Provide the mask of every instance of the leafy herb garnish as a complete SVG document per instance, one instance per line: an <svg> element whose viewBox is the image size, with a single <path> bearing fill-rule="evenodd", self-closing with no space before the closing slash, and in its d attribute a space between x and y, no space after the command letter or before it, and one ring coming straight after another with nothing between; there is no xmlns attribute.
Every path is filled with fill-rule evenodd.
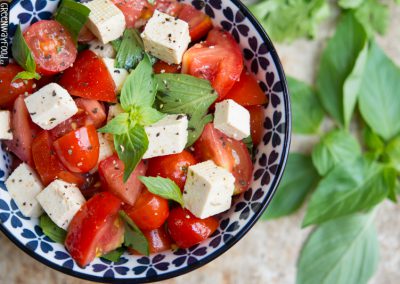
<svg viewBox="0 0 400 284"><path fill-rule="evenodd" d="M123 247L122 247L115 249L115 250L101 256L101 258L112 262L118 262L125 251L125 248Z"/></svg>
<svg viewBox="0 0 400 284"><path fill-rule="evenodd" d="M150 192L156 195L163 197L163 198L175 201L181 205L183 206L183 200L182 193L180 189L176 184L175 182L168 178L156 177L150 177L140 176L139 179L146 187Z"/></svg>
<svg viewBox="0 0 400 284"><path fill-rule="evenodd" d="M55 242L63 244L65 240L67 232L61 228L56 225L50 218L48 215L44 214L40 217L40 224L39 224L44 234L48 237Z"/></svg>
<svg viewBox="0 0 400 284"><path fill-rule="evenodd" d="M121 39L116 40L112 42L113 47L117 52L115 63L115 67L119 68L123 68L129 70L137 66L138 63L143 59L144 55L144 47L138 31L134 29L126 29Z"/></svg>
<svg viewBox="0 0 400 284"><path fill-rule="evenodd" d="M127 214L123 211L119 211L119 214L123 220L125 224L125 226L124 245L131 248L144 255L148 256L150 253L148 241L141 231Z"/></svg>

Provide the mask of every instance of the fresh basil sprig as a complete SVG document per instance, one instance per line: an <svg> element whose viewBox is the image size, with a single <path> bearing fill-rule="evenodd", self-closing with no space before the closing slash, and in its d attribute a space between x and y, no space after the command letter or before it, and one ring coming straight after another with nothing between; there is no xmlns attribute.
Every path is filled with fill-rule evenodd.
<svg viewBox="0 0 400 284"><path fill-rule="evenodd" d="M115 63L115 67L119 68L123 68L129 70L137 66L138 63L143 59L144 55L144 47L138 31L134 29L126 29L121 39L116 40L112 42L113 46L117 51Z"/></svg>
<svg viewBox="0 0 400 284"><path fill-rule="evenodd" d="M119 211L119 215L123 220L125 224L124 245L133 249L144 255L148 256L150 253L149 245L148 241L142 232L127 214L123 211Z"/></svg>
<svg viewBox="0 0 400 284"><path fill-rule="evenodd" d="M44 214L40 217L40 222L39 224L44 234L52 240L52 241L63 244L65 240L67 232L61 228L56 225L50 218L48 215Z"/></svg>
<svg viewBox="0 0 400 284"><path fill-rule="evenodd" d="M168 178L156 177L150 177L140 176L139 179L146 187L150 192L154 194L170 200L176 201L178 203L183 206L183 199L181 190L175 182Z"/></svg>
<svg viewBox="0 0 400 284"><path fill-rule="evenodd" d="M101 258L112 262L118 262L125 251L125 248L123 247L121 247L101 256Z"/></svg>

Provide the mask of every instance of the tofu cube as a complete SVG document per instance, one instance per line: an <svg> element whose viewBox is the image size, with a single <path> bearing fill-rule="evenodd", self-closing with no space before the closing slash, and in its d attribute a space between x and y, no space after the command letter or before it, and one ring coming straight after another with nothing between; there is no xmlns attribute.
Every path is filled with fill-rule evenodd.
<svg viewBox="0 0 400 284"><path fill-rule="evenodd" d="M104 136L108 134L106 134L98 133L99 143L100 146L99 151L99 156L97 164L95 168L90 171L92 173L96 172L98 169L98 164L103 160L113 155L115 149L114 148L114 144Z"/></svg>
<svg viewBox="0 0 400 284"><path fill-rule="evenodd" d="M225 211L229 209L231 205L231 201L234 190L235 178L230 172L223 168L216 165L213 161L209 160L189 167L187 178L183 194L184 207L186 208L197 217L203 219Z"/></svg>
<svg viewBox="0 0 400 284"><path fill-rule="evenodd" d="M109 106L109 109L107 118L107 122L108 122L113 119L120 114L122 114L124 111L121 106L120 104L116 104Z"/></svg>
<svg viewBox="0 0 400 284"><path fill-rule="evenodd" d="M24 99L32 121L45 130L50 130L71 117L77 113L78 109L74 101L67 91L59 85L55 83L50 83L33 94Z"/></svg>
<svg viewBox="0 0 400 284"><path fill-rule="evenodd" d="M147 135L149 140L149 144L148 149L144 155L144 159L152 158L153 157L162 156L179 153L183 151L186 145L188 137L188 120L186 115L180 114L175 115L168 115L156 123L145 127L145 131Z"/></svg>
<svg viewBox="0 0 400 284"><path fill-rule="evenodd" d="M51 183L36 197L46 213L55 224L63 229L67 230L69 223L85 202L85 199L79 189L75 184L68 183L61 180L56 180Z"/></svg>
<svg viewBox="0 0 400 284"><path fill-rule="evenodd" d="M104 44L97 40L96 40L89 42L89 49L95 53L98 56L102 58L115 58L116 54L116 53L113 47L110 43L106 44Z"/></svg>
<svg viewBox="0 0 400 284"><path fill-rule="evenodd" d="M29 217L39 217L43 212L43 211L39 203L36 199L36 196L42 191L44 187L41 181L34 170L28 165L23 163L18 166L8 178L5 183L7 189L13 199L21 212L24 216Z"/></svg>
<svg viewBox="0 0 400 284"><path fill-rule="evenodd" d="M188 23L156 10L146 25L144 30L141 36L143 40L146 52L147 52L164 61L171 64L171 63L180 64L182 60L183 54L186 50L190 42L189 27Z"/></svg>
<svg viewBox="0 0 400 284"><path fill-rule="evenodd" d="M104 62L107 68L110 73L113 80L117 88L118 92L120 92L123 86L123 85L129 74L128 71L122 68L115 68L115 60L110 58L103 58L103 62Z"/></svg>
<svg viewBox="0 0 400 284"><path fill-rule="evenodd" d="M86 25L89 29L103 44L107 44L107 43L120 37L123 33L125 29L126 24L124 15L111 1L107 0L94 0L90 2L84 3L91 11Z"/></svg>
<svg viewBox="0 0 400 284"><path fill-rule="evenodd" d="M228 99L216 104L215 108L214 123L215 128L221 131L228 136L234 139L238 140L242 140L250 135L250 114L248 110L235 102L234 100Z"/></svg>
<svg viewBox="0 0 400 284"><path fill-rule="evenodd" d="M11 126L11 122L10 120L11 116L9 111L0 111L0 140L12 140L13 138L13 136Z"/></svg>

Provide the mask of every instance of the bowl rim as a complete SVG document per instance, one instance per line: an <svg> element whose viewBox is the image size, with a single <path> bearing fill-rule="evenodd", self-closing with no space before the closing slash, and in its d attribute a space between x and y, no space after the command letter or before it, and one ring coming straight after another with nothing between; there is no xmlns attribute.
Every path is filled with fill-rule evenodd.
<svg viewBox="0 0 400 284"><path fill-rule="evenodd" d="M244 237L255 224L267 208L277 190L285 168L290 148L291 136L292 119L290 103L290 99L286 77L281 62L274 46L270 38L265 30L248 8L239 0L226 0L233 3L251 23L263 40L267 46L273 60L282 83L284 100L286 130L284 134L285 138L283 142L282 153L280 160L278 164L277 173L273 182L270 186L271 192L262 206L256 214L246 223L242 229L223 246L206 257L189 266L185 266L174 271L159 275L144 278L133 278L119 279L108 277L99 277L90 275L57 265L43 257L30 250L18 241L16 237L10 232L0 223L0 230L14 245L39 262L55 270L74 277L100 283L115 283L115 281L122 284L127 283L131 284L140 283L147 283L156 282L173 278L186 274L199 268L212 261L223 254ZM10 4L10 9L19 1L13 0Z"/></svg>

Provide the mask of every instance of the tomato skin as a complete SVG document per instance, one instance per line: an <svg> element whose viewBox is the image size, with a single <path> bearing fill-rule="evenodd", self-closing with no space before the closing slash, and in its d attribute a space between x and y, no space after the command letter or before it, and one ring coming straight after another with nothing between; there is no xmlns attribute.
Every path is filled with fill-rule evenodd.
<svg viewBox="0 0 400 284"><path fill-rule="evenodd" d="M215 232L219 225L218 219L214 217L209 217L205 219L200 219L196 217L189 211L180 207L176 207L170 211L169 217L167 221L167 229L170 235L177 245L181 248L188 248L192 246L202 242Z"/></svg>
<svg viewBox="0 0 400 284"><path fill-rule="evenodd" d="M121 10L125 17L126 24L126 28L136 28L140 26L143 22L139 20L142 18L150 18L153 10L152 7L147 0L112 0L113 3Z"/></svg>
<svg viewBox="0 0 400 284"><path fill-rule="evenodd" d="M196 164L196 160L192 154L185 150L183 152L176 154L152 158L148 160L148 169L146 175L155 177L160 176L164 178L168 178L174 181L180 188L183 191L186 180L187 175L188 167Z"/></svg>
<svg viewBox="0 0 400 284"><path fill-rule="evenodd" d="M154 9L167 14L171 16L176 17L178 16L180 12L184 5L175 0L156 0L154 4Z"/></svg>
<svg viewBox="0 0 400 284"><path fill-rule="evenodd" d="M261 142L264 130L263 125L265 117L264 112L264 107L262 106L249 106L247 107L246 107L250 113L251 134L253 143L256 146Z"/></svg>
<svg viewBox="0 0 400 284"><path fill-rule="evenodd" d="M155 74L170 73L179 73L181 68L181 66L176 64L169 64L163 61L159 60L153 65L153 69Z"/></svg>
<svg viewBox="0 0 400 284"><path fill-rule="evenodd" d="M149 246L149 250L150 254L160 253L161 252L169 250L171 248L171 244L172 242L170 237L167 233L165 229L165 226L161 226L160 228L148 231L142 231L148 242ZM140 254L135 250L131 248L128 249L130 253L136 255Z"/></svg>
<svg viewBox="0 0 400 284"><path fill-rule="evenodd" d="M72 257L76 261L80 267L84 267L88 264L98 255L104 254L119 247L123 240L124 228L123 224L119 218L118 213L121 206L121 200L106 191L95 195L82 206L70 223L65 241L65 245Z"/></svg>
<svg viewBox="0 0 400 284"><path fill-rule="evenodd" d="M138 164L135 170L128 179L126 183L123 182L123 178L124 166L123 162L118 158L117 154L114 155L104 160L99 163L99 172L102 185L104 189L114 194L118 197L124 202L130 205L134 205L140 194L142 190L143 186L137 177L146 174L147 167L143 161Z"/></svg>
<svg viewBox="0 0 400 284"><path fill-rule="evenodd" d="M78 42L83 43L87 43L91 41L96 39L95 35L85 26L83 26L79 34L78 35Z"/></svg>
<svg viewBox="0 0 400 284"><path fill-rule="evenodd" d="M35 89L33 80L23 80L19 79L13 82L12 81L15 76L20 72L25 71L21 67L16 64L10 64L5 67L0 66L0 107L4 107L7 108L12 107L13 103L18 96L26 93L30 94L34 92Z"/></svg>
<svg viewBox="0 0 400 284"><path fill-rule="evenodd" d="M225 99L231 99L243 106L263 105L267 103L268 99L266 95L262 90L253 74L250 73L245 70L243 70L239 81L235 83L235 84L225 97Z"/></svg>
<svg viewBox="0 0 400 284"><path fill-rule="evenodd" d="M211 18L207 15L201 11L196 9L194 6L187 4L182 4L182 8L179 13L179 19L186 21L189 25L189 30L192 43L201 39L206 36L209 31L213 28L213 24Z"/></svg>
<svg viewBox="0 0 400 284"><path fill-rule="evenodd" d="M124 210L138 227L142 230L152 230L157 229L163 225L169 214L169 208L167 200L159 196L152 194L148 190L144 190L139 197L133 206L125 206Z"/></svg>
<svg viewBox="0 0 400 284"><path fill-rule="evenodd" d="M43 75L52 75L63 71L70 67L71 64L75 61L77 54L77 49L68 31L59 23L53 20L41 20L28 27L24 33L24 37L28 46L32 52L32 54L36 63L36 71Z"/></svg>
<svg viewBox="0 0 400 284"><path fill-rule="evenodd" d="M73 66L65 71L58 83L65 88L71 95L84 98L110 102L116 102L116 86L107 68L102 60L93 52L89 50L85 50L79 54Z"/></svg>

